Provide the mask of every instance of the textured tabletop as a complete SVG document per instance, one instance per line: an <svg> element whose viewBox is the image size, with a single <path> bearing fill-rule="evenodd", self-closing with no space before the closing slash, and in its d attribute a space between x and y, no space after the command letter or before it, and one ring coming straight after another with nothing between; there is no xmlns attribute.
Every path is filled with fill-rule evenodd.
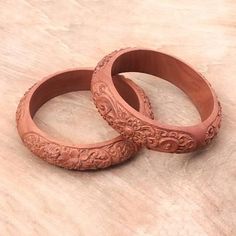
<svg viewBox="0 0 236 236"><path fill-rule="evenodd" d="M185 0L169 0L165 1L147 0L112 0L108 1L50 0L0 0L0 67L1 71L0 88L0 144L0 236L30 236L34 235L47 236L189 236L232 236L236 234L236 90L236 2L232 0L207 0L203 1ZM17 133L15 122L15 113L19 100L28 88L43 77L60 70L77 67L93 67L106 54L114 50L130 46L138 46L150 48L174 55L189 63L208 79L216 91L223 108L223 117L222 128L218 137L206 150L188 154L170 154L144 150L127 163L103 171L83 172L70 171L52 166L31 154L23 145ZM88 143L105 140L118 135L97 113L89 91L70 93L53 99L43 106L36 115L35 120L39 127L54 137L76 143ZM126 76L133 79L149 95L156 118L163 122L182 125L194 124L199 121L198 113L186 96L178 89L165 81L151 76L135 73L127 73Z"/></svg>

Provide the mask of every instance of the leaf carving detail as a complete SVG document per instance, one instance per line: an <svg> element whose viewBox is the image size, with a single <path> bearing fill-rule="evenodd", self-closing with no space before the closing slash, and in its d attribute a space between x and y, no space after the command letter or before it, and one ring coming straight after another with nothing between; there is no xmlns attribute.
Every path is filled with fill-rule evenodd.
<svg viewBox="0 0 236 236"><path fill-rule="evenodd" d="M23 142L34 154L38 156L42 159L52 164L69 169L83 170L90 169L99 169L104 168L123 162L131 157L134 153L138 151L138 146L127 140L119 140L113 143L97 148L85 148L75 147L60 145L45 138L35 133L28 133L23 136Z"/></svg>
<svg viewBox="0 0 236 236"><path fill-rule="evenodd" d="M178 152L176 153L188 152L194 149L196 145L196 142L191 135L185 132L179 131L168 130L156 127L154 127L148 123L135 117L128 111L118 102L114 98L114 96L108 87L105 82L96 80L96 74L95 76L95 82L92 89L93 97L98 110L105 120L125 138L139 145L144 146L150 149L157 150L165 152ZM149 101L144 98L144 103L145 101L148 108L150 106ZM152 114L146 114L147 116L152 117Z"/></svg>

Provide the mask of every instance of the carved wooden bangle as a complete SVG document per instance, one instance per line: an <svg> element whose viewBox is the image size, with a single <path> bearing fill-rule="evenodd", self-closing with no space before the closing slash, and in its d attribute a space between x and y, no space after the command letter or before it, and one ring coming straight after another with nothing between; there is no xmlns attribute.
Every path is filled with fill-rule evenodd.
<svg viewBox="0 0 236 236"><path fill-rule="evenodd" d="M16 114L17 128L20 136L24 144L36 155L50 163L55 165L69 169L75 169L79 170L103 168L120 163L130 158L141 146L129 140L125 140L120 136L108 141L86 145L74 145L63 143L49 136L37 127L33 120L33 117L40 106L49 100L54 97L68 92L82 90L89 90L92 76L93 70L89 69L75 69L61 72L50 76L37 83L27 91L19 103ZM130 80L120 78L115 81L118 90L121 94L134 108L139 110L143 114L149 117L153 117L149 101L142 90Z"/></svg>
<svg viewBox="0 0 236 236"><path fill-rule="evenodd" d="M210 143L220 128L221 114L221 107L215 93L208 82L198 73L187 64L174 57L153 50L134 48L128 48L116 51L103 58L98 64L94 72L91 87L93 98L98 109L101 114L109 124L126 138L138 144L142 144L150 149L166 152L177 153L191 152ZM112 80L112 76L124 72L138 72L147 73L164 79L175 85L185 92L190 98L199 111L202 121L200 124L182 127L163 124L155 120L151 120L135 110L124 101L116 89Z"/></svg>

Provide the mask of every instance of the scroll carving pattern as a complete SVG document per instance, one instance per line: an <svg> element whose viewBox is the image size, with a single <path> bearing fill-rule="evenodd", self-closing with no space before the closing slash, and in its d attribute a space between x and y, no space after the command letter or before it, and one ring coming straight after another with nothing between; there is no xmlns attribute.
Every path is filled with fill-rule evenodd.
<svg viewBox="0 0 236 236"><path fill-rule="evenodd" d="M205 143L206 145L210 143L211 143L211 142L218 133L221 126L222 114L222 108L220 102L218 102L218 109L219 111L216 117L209 127L208 127L205 137Z"/></svg>
<svg viewBox="0 0 236 236"><path fill-rule="evenodd" d="M25 93L21 99L17 108L16 113L16 121L17 125L19 124L19 120L21 119L24 114L24 108L26 99L29 92L35 85L36 87L36 83L32 85Z"/></svg>
<svg viewBox="0 0 236 236"><path fill-rule="evenodd" d="M108 167L115 164L121 163L128 159L138 150L138 146L127 140L119 140L116 142L97 148L84 148L76 147L61 145L57 143L51 141L35 133L28 133L23 136L23 142L34 154L38 156L42 159L52 164L69 169L81 170L92 169L99 169Z"/></svg>
<svg viewBox="0 0 236 236"><path fill-rule="evenodd" d="M36 155L42 159L52 164L69 169L81 170L94 169L99 169L109 167L109 166L121 163L130 158L141 148L141 145L135 143L129 140L124 139L120 138L102 146L87 148L76 146L69 146L58 143L40 135L32 131L33 132L26 133L22 136L22 140L27 147ZM24 123L24 114L25 104L27 97L34 84L24 95L19 104L17 109L16 116L17 125ZM145 103L143 112L146 116L153 117L153 115L149 101L142 89L138 90L138 85L132 84L138 92L140 96L144 98Z"/></svg>
<svg viewBox="0 0 236 236"><path fill-rule="evenodd" d="M197 147L197 143L194 137L190 134L186 132L174 130L170 130L151 126L149 123L139 119L135 117L118 102L114 98L114 96L106 83L102 80L98 79L97 72L108 63L112 56L121 50L113 52L102 59L95 69L96 73L94 73L93 78L93 84L92 88L93 98L98 109L98 110L105 120L125 138L134 142L140 145L146 146L147 148L160 151L167 152L183 153L192 151ZM220 127L221 119L221 107L219 102L219 112L216 118L208 128L205 137L203 145L206 145L211 142L214 137L216 136Z"/></svg>
<svg viewBox="0 0 236 236"><path fill-rule="evenodd" d="M95 70L93 79L94 83L92 89L93 96L96 105L100 113L108 123L122 135L124 140L120 139L113 143L97 148L82 148L74 146L68 146L56 143L36 133L32 132L26 133L22 138L26 146L36 155L50 163L64 168L81 170L90 169L98 169L103 168L123 162L131 157L141 146L145 146L151 149L166 152L172 152L181 153L193 151L197 145L194 138L188 133L181 131L164 129L152 126L148 123L135 117L118 102L114 98L114 96L106 83L97 79L97 73L110 59L117 51L116 50L101 60ZM210 126L209 126L205 135L205 145L209 144L217 134L220 126L222 115L220 102L219 105L219 112ZM154 119L149 100L141 88L136 87L142 97L145 110L144 115ZM33 85L25 94L21 100L17 109L16 115L17 125L24 115L24 108L26 99L29 92Z"/></svg>
<svg viewBox="0 0 236 236"><path fill-rule="evenodd" d="M150 124L135 117L129 112L118 102L114 98L113 94L109 89L105 82L101 81L95 81L92 91L94 100L99 112L108 123L121 134L124 138L132 141L142 146L145 146L151 149L166 152L178 152L178 153L191 151L195 147L196 143L194 139L188 134L184 132L161 129L161 128L152 127Z"/></svg>

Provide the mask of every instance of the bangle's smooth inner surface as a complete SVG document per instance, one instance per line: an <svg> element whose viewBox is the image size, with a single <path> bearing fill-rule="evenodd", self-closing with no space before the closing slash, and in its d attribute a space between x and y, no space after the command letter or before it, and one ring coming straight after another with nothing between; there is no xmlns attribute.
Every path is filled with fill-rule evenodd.
<svg viewBox="0 0 236 236"><path fill-rule="evenodd" d="M45 103L49 100L57 96L70 92L78 91L83 90L90 90L91 79L93 71L89 70L79 70L77 71L70 71L55 75L54 77L50 78L44 82L36 89L31 98L30 105L30 113L32 118L33 118L38 109ZM118 79L114 79L114 83L119 93L126 102L135 109L138 110L140 106L138 97L131 86L124 82L124 80Z"/></svg>
<svg viewBox="0 0 236 236"><path fill-rule="evenodd" d="M158 52L147 50L136 50L128 52L121 55L115 60L111 69L112 76L124 72L138 72L150 74L161 78L166 80L175 85L186 93L190 98L199 111L202 121L203 121L209 117L213 109L214 105L214 99L210 89L208 85L204 79L195 71L190 67L177 59L165 54Z"/></svg>

